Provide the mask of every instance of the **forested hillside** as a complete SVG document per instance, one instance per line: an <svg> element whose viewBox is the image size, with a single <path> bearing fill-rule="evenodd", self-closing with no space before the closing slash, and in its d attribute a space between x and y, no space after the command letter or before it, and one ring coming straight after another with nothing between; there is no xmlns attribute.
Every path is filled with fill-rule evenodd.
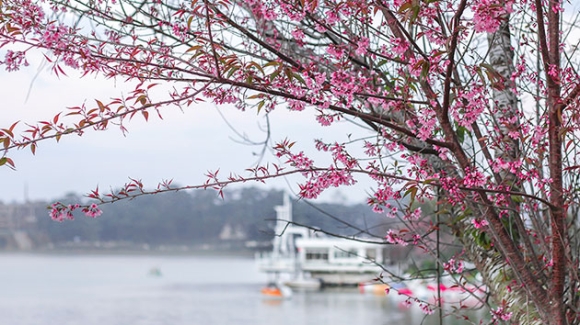
<svg viewBox="0 0 580 325"><path fill-rule="evenodd" d="M60 243L73 241L92 242L130 242L135 244L162 245L180 245L195 246L205 244L215 244L227 241L228 230L235 233L230 240L266 242L272 239L275 214L274 206L282 204L283 192L276 190L262 190L255 188L243 188L227 192L223 199L210 190L203 190L162 194L142 197L103 206L103 215L95 219L79 215L74 221L54 222L48 216L46 210L37 209L39 230L47 232L51 243ZM298 224L320 229L327 232L345 235L359 235L361 230L367 230L379 237L384 236L386 222L392 221L372 212L367 205L315 204L302 200L293 202L293 220ZM79 202L80 198L74 194L70 194L59 201Z"/></svg>

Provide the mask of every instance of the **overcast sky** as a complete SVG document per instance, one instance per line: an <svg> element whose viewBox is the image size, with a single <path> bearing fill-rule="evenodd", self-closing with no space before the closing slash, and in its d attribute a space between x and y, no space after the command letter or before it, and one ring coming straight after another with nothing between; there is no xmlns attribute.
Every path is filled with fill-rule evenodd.
<svg viewBox="0 0 580 325"><path fill-rule="evenodd" d="M142 179L147 187L155 187L159 181L170 179L179 184L197 185L206 181L205 172L219 168L222 176L231 172L243 174L245 169L253 166L258 158L253 154L261 149L239 143L236 132L230 128L212 104L198 104L182 112L175 108L169 108L163 111L163 121L151 114L150 122L144 122L140 116L127 125L130 132L124 135L116 126L105 132L88 131L81 137L75 135L63 137L59 143L49 140L41 142L34 157L28 149L13 151L8 155L16 162L17 171L0 166L0 201L7 203L15 201L22 202L26 196L31 200L52 200L70 192L85 194L97 186L103 191L112 188L117 188L127 182L129 177ZM93 77L79 78L73 76L57 78L46 68L41 67L41 62L30 58L30 67L17 72L0 71L0 93L2 97L2 113L0 117L0 128L6 128L16 121L31 123L50 119L58 112L86 101L88 107L93 107L95 98L104 102L127 93L130 89L111 80L98 80ZM297 142L295 147L313 152L313 139L347 141L347 134L360 129L347 122L328 128L319 126L308 112L289 112L280 107L270 114L272 140L277 141L287 138ZM257 116L255 111L241 112L232 107L220 106L219 108L230 124L253 140L260 141L266 137L260 126L265 124L264 116ZM370 183L362 182L357 186L331 190L321 198L326 201L344 201L358 203L364 201ZM296 184L301 178L267 182L266 188L289 189L286 180L296 192ZM268 153L264 161L280 163L272 154ZM364 132L359 135L369 135Z"/></svg>

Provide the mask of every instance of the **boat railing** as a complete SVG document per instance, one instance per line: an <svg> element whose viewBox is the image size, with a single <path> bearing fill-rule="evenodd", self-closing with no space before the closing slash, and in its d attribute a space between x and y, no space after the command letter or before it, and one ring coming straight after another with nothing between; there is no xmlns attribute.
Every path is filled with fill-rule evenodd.
<svg viewBox="0 0 580 325"><path fill-rule="evenodd" d="M296 267L297 259L293 256L283 256L270 252L258 252L255 259L259 269L265 272L281 272L292 273L296 271Z"/></svg>

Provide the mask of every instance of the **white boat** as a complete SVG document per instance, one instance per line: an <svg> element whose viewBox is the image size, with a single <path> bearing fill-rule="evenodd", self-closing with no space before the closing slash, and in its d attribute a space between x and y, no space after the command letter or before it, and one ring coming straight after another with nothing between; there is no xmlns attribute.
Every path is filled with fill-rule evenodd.
<svg viewBox="0 0 580 325"><path fill-rule="evenodd" d="M285 278L285 284L295 288L318 288L321 284L328 285L357 285L362 282L369 282L376 278L384 271L385 259L384 253L385 245L378 243L366 242L360 238L346 239L319 235L303 227L297 227L292 224L292 206L289 198L286 194L283 206L276 206L277 220L275 229L276 235L273 241L273 251L258 253L256 258L259 269L270 274L278 279Z"/></svg>

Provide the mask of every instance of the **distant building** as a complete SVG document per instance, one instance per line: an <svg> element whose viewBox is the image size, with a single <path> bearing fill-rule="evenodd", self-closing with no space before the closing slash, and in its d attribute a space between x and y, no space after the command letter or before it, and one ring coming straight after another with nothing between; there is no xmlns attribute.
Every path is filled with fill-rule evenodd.
<svg viewBox="0 0 580 325"><path fill-rule="evenodd" d="M247 239L247 235L243 229L240 225L236 225L235 227L232 227L230 223L226 223L222 229L219 235L219 239L225 241L230 241L243 240Z"/></svg>
<svg viewBox="0 0 580 325"><path fill-rule="evenodd" d="M29 250L34 248L35 244L32 238L31 234L36 233L37 227L37 219L34 213L34 206L30 204L6 204L0 203L0 249L19 250Z"/></svg>

